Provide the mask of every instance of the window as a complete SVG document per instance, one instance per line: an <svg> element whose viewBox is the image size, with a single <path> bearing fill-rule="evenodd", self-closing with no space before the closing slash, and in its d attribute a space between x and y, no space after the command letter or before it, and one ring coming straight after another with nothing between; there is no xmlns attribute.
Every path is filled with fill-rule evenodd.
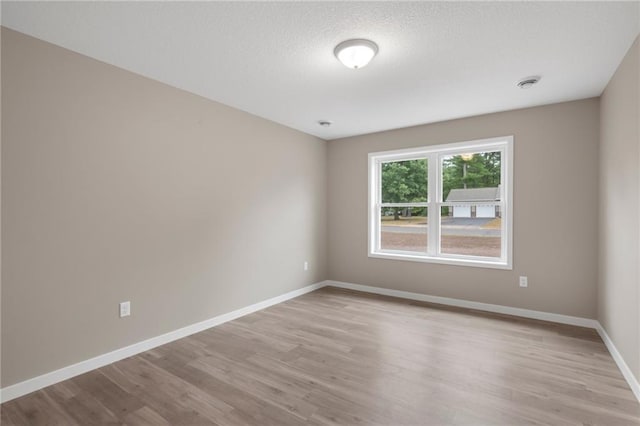
<svg viewBox="0 0 640 426"><path fill-rule="evenodd" d="M508 269L512 266L512 220L513 136L369 154L369 256L383 258Z"/></svg>

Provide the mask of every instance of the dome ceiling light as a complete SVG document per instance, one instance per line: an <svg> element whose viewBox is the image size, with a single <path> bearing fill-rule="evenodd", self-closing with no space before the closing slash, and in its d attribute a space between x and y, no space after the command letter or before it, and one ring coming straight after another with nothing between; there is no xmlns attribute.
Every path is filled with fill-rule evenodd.
<svg viewBox="0 0 640 426"><path fill-rule="evenodd" d="M351 39L339 43L334 50L335 57L348 68L357 69L362 68L368 64L378 52L378 45L372 41L364 39Z"/></svg>

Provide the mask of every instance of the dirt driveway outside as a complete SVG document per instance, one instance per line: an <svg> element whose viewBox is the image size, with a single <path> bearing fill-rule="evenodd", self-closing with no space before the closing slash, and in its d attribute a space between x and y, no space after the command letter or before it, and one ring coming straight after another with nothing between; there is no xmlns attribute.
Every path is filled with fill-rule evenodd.
<svg viewBox="0 0 640 426"><path fill-rule="evenodd" d="M442 221L441 251L445 253L489 257L501 257L501 231L499 226L494 226L500 219L486 218L460 218L444 217ZM428 231L425 217L423 221L417 220L412 223L397 224L393 221L383 221L381 229L381 249L423 252L427 251Z"/></svg>

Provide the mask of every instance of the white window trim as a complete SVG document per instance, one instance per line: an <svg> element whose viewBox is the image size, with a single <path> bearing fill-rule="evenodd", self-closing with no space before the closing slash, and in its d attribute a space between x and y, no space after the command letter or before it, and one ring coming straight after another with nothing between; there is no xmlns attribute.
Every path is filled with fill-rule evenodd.
<svg viewBox="0 0 640 426"><path fill-rule="evenodd" d="M513 248L513 136L492 138L398 150L369 153L368 158L369 182L368 207L368 256L372 258L390 259L500 269L512 270ZM441 201L441 183L439 177L441 173L441 157L465 153L472 151L491 151L501 151L501 199L497 204L502 206L502 252L500 258L445 254L440 253L439 243L440 237L440 220L428 221L428 253L422 254L418 253L380 249L380 213L382 205L381 200L381 163L385 162L424 158L428 158L428 200L423 203L397 203L403 206L428 207L430 216L435 212L437 218L441 207L455 204ZM394 206L391 202L384 206Z"/></svg>

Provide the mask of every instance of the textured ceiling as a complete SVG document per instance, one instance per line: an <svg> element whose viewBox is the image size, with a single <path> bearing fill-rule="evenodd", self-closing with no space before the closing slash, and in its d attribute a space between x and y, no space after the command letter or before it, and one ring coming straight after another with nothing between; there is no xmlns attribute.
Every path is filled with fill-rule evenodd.
<svg viewBox="0 0 640 426"><path fill-rule="evenodd" d="M639 2L616 3L612 2L494 2L372 2L69 2L2 2L2 24L7 27L319 137L329 139L467 116L597 96L599 96L640 29ZM335 45L348 38L369 38L379 44L380 52L367 68L353 70L344 67L332 56ZM540 74L543 80L529 91L515 88L519 78ZM334 122L326 129L316 123L322 119Z"/></svg>

